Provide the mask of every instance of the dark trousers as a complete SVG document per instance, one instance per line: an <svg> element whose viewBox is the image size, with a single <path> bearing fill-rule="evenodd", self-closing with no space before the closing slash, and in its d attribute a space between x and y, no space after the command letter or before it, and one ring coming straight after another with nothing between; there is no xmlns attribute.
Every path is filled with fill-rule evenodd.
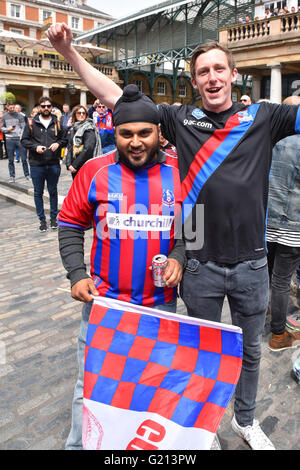
<svg viewBox="0 0 300 470"><path fill-rule="evenodd" d="M15 177L14 155L16 151L19 151L19 155L21 159L23 168L24 176L29 176L29 170L27 160L27 151L21 144L20 140L18 139L6 139L6 148L8 159L8 163L9 173L10 177Z"/></svg>
<svg viewBox="0 0 300 470"><path fill-rule="evenodd" d="M49 193L50 201L50 219L56 219L58 212L58 199L57 186L61 170L60 165L47 165L45 166L31 166L31 176L34 188L34 200L36 209L36 213L40 220L44 220L46 219L44 211L43 194L44 190L45 182L47 183L47 188Z"/></svg>
<svg viewBox="0 0 300 470"><path fill-rule="evenodd" d="M217 322L221 321L222 309L225 295L227 296L231 312L232 324L240 327L243 332L243 362L241 374L236 388L234 409L237 422L242 426L252 425L255 411L261 353L261 341L268 301L269 287L269 281L266 257L258 260L250 260L230 266L221 266L212 262L202 263L195 259L189 259L181 283L181 296L187 308L188 315L195 317Z"/></svg>
<svg viewBox="0 0 300 470"><path fill-rule="evenodd" d="M5 142L2 140L0 140L0 159L3 159L5 156Z"/></svg>
<svg viewBox="0 0 300 470"><path fill-rule="evenodd" d="M294 273L299 266L300 262L300 247L291 247L275 243L269 243L267 244L268 248L268 257L269 273L271 281L271 303L270 307L271 319L271 333L278 335L283 334L285 330L286 319L289 301L291 280Z"/></svg>

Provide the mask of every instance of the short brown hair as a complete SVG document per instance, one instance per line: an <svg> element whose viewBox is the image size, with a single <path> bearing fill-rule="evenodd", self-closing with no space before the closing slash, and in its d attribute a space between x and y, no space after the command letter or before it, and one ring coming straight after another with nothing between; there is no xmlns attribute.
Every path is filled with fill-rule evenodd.
<svg viewBox="0 0 300 470"><path fill-rule="evenodd" d="M49 101L49 102L53 107L53 102L51 98L47 96L42 96L39 100L39 105L47 101Z"/></svg>
<svg viewBox="0 0 300 470"><path fill-rule="evenodd" d="M85 110L87 118L88 116L88 111L86 107L82 105L76 105L72 110L71 118L73 125L76 121L76 114L78 110L83 109Z"/></svg>
<svg viewBox="0 0 300 470"><path fill-rule="evenodd" d="M195 66L197 58L202 54L214 49L216 49L220 50L226 54L228 61L229 66L232 72L235 68L235 63L233 57L231 53L226 47L222 46L218 43L213 41L210 41L197 47L193 53L192 56L190 63L190 72L193 79L195 79L196 73Z"/></svg>

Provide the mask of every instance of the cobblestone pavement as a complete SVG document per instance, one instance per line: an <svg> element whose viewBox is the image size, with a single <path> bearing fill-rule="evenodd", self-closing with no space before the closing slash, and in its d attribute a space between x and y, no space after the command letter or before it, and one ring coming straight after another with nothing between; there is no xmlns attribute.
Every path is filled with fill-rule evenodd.
<svg viewBox="0 0 300 470"><path fill-rule="evenodd" d="M81 313L81 304L71 299L68 285L58 252L57 232L50 231L43 233L38 232L38 222L34 212L4 200L0 199L0 251L1 255L0 276L0 450L58 450L63 449L69 431L71 418L71 404L77 373L76 345ZM268 335L263 338L263 353L256 416L278 450L300 450L300 388L291 375L293 349L275 353L267 349ZM219 436L223 450L249 450L248 446L231 431L232 401L221 422ZM71 177L62 166L62 175L59 185L60 194L65 195L71 183ZM7 176L7 160L0 161L1 177ZM18 165L16 181L26 185L32 184L25 181ZM87 232L86 241L87 264L92 233ZM229 322L228 306L225 302L223 322ZM177 312L184 313L184 307L181 301Z"/></svg>

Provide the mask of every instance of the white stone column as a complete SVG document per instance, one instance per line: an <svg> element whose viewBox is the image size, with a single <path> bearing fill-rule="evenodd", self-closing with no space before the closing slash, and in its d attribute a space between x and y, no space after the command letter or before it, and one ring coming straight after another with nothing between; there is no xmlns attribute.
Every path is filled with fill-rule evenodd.
<svg viewBox="0 0 300 470"><path fill-rule="evenodd" d="M87 104L87 90L85 90L81 89L80 92L80 105L82 106L86 106Z"/></svg>
<svg viewBox="0 0 300 470"><path fill-rule="evenodd" d="M66 91L64 91L64 103L71 105L70 104L70 94Z"/></svg>
<svg viewBox="0 0 300 470"><path fill-rule="evenodd" d="M34 95L34 90L30 89L28 91L28 109L29 113L31 112L35 104L35 98L34 100L35 93Z"/></svg>
<svg viewBox="0 0 300 470"><path fill-rule="evenodd" d="M50 87L48 87L44 86L43 89L43 95L41 96L44 96L49 97L49 93Z"/></svg>
<svg viewBox="0 0 300 470"><path fill-rule="evenodd" d="M5 95L7 90L6 88L6 84L2 82L0 82L0 111L4 111L4 106L6 103L6 99Z"/></svg>
<svg viewBox="0 0 300 470"><path fill-rule="evenodd" d="M270 92L270 100L271 102L281 104L282 100L282 82L281 71L281 67L280 63L274 63L272 64L267 64L267 66L271 68Z"/></svg>
<svg viewBox="0 0 300 470"><path fill-rule="evenodd" d="M257 102L261 97L261 77L259 76L252 76L252 98L253 102Z"/></svg>

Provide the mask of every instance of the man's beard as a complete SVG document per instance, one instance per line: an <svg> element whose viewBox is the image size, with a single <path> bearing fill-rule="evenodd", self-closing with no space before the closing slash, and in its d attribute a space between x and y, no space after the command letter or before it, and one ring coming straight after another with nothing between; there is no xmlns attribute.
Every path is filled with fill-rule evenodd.
<svg viewBox="0 0 300 470"><path fill-rule="evenodd" d="M136 163L138 164L133 164L126 155L118 150L119 155L120 159L126 166L135 171L136 170L144 168L149 165L155 161L159 151L159 141L157 141L157 143L151 150L148 154L146 159L142 164Z"/></svg>
<svg viewBox="0 0 300 470"><path fill-rule="evenodd" d="M45 111L47 112L43 111L41 111L41 116L45 118L50 117L51 113L49 110L49 112Z"/></svg>

